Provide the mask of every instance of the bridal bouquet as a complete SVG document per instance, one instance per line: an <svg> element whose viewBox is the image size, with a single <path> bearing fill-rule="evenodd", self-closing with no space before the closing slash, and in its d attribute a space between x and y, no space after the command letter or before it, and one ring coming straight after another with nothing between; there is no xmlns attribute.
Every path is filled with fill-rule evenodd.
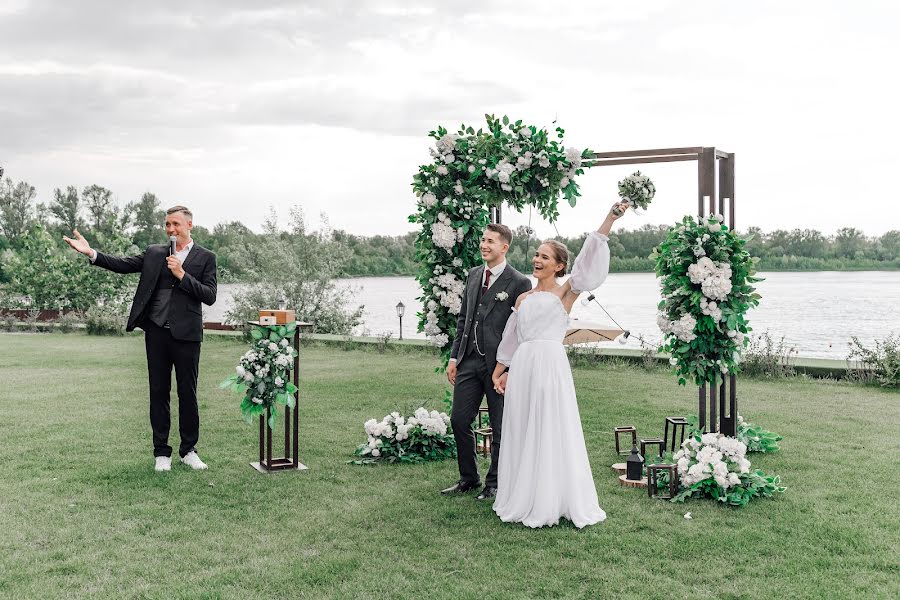
<svg viewBox="0 0 900 600"><path fill-rule="evenodd" d="M786 488L779 486L780 480L778 476L766 476L761 470L751 471L750 461L746 459L747 446L737 439L718 433L706 433L696 432L683 442L681 449L674 455L681 491L673 500L680 502L691 496L709 496L721 502L736 506L744 506L752 499L758 497L771 497L775 494L784 492Z"/></svg>
<svg viewBox="0 0 900 600"><path fill-rule="evenodd" d="M263 414L269 409L268 426L273 428L277 414L277 405L281 404L293 408L297 387L289 380L294 363L294 358L297 354L290 341L296 327L295 322L283 326L273 327L256 327L251 332L253 343L251 347L241 358L233 374L220 384L221 388L230 388L235 391L243 393L240 409L248 423L254 416Z"/></svg>
<svg viewBox="0 0 900 600"><path fill-rule="evenodd" d="M619 195L622 200L629 203L632 208L646 210L654 197L656 192L655 186L647 175L642 175L640 171L636 171L635 173L618 182Z"/></svg>
<svg viewBox="0 0 900 600"><path fill-rule="evenodd" d="M413 463L440 460L457 456L455 440L450 429L450 419L447 414L419 407L411 417L404 417L398 412L392 412L379 421L371 419L364 423L363 427L369 441L360 445L353 454L361 460L351 461L357 464L368 464L380 461Z"/></svg>

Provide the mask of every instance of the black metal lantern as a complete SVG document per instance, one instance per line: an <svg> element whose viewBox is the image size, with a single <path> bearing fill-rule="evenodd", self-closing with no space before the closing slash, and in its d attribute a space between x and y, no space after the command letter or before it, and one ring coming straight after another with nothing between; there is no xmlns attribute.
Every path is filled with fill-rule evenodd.
<svg viewBox="0 0 900 600"><path fill-rule="evenodd" d="M630 454L626 461L626 479L634 481L640 481L643 477L643 471L644 459L640 454L636 445L634 443Z"/></svg>
<svg viewBox="0 0 900 600"><path fill-rule="evenodd" d="M396 305L396 309L399 320L399 329L400 327L399 335L399 339L402 340L402 319L404 315L405 311L405 306L401 301Z"/></svg>

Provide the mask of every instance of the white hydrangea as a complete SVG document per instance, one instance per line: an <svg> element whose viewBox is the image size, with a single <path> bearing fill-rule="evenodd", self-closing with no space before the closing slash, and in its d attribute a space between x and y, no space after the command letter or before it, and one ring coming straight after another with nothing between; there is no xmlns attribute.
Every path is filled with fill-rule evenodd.
<svg viewBox="0 0 900 600"><path fill-rule="evenodd" d="M422 195L422 199L423 205L427 208L431 208L436 204L437 200L436 196L432 192L428 192Z"/></svg>
<svg viewBox="0 0 900 600"><path fill-rule="evenodd" d="M457 241L456 231L447 221L439 220L431 225L432 233L432 240L435 245L446 250L451 250L456 245Z"/></svg>
<svg viewBox="0 0 900 600"><path fill-rule="evenodd" d="M703 480L712 478L717 484L725 490L740 483L740 474L749 473L750 463L746 458L746 445L735 438L729 437L719 433L707 433L702 435L699 442L692 437L684 441L681 448L674 456L679 477L683 486L689 487Z"/></svg>

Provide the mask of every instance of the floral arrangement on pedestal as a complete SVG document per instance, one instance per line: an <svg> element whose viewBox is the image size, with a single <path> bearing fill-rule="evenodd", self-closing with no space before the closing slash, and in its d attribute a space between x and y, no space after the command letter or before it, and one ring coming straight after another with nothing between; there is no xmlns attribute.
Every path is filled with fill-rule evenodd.
<svg viewBox="0 0 900 600"><path fill-rule="evenodd" d="M296 322L280 326L257 326L250 331L253 341L251 347L241 358L233 374L220 384L220 388L229 388L243 394L240 409L249 424L254 416L263 415L269 408L268 427L274 427L278 404L294 408L296 387L290 380L295 358L297 353L290 341L296 328Z"/></svg>
<svg viewBox="0 0 900 600"><path fill-rule="evenodd" d="M413 189L417 198L417 212L408 218L422 227L415 243L417 260L421 266L417 278L423 290L421 300L425 310L420 316L419 329L424 331L433 344L441 349L444 362L449 358L468 271L481 262L479 246L482 233L489 220L489 209L505 203L517 210L533 205L542 216L552 222L558 217L558 199L562 195L573 207L581 193L574 177L583 173L582 160L591 152L562 146L564 129L556 127L554 140L546 129L524 125L521 120L511 121L506 115L500 119L486 114L487 128L476 130L463 124L455 134L442 127L428 133L436 144L430 151L433 161L421 166L413 178Z"/></svg>
<svg viewBox="0 0 900 600"><path fill-rule="evenodd" d="M759 470L751 471L750 461L746 458L747 446L737 439L718 433L707 433L695 432L683 442L680 450L672 457L676 464L680 491L672 500L678 503L691 496L709 496L721 502L736 506L744 506L752 499L758 497L771 497L777 493L783 493L786 488L782 487L778 476L768 476Z"/></svg>
<svg viewBox="0 0 900 600"><path fill-rule="evenodd" d="M406 417L395 411L387 415L380 421L373 419L366 421L363 427L368 437L368 441L360 445L353 454L361 459L352 462L356 464L369 464L380 461L414 463L439 460L456 457L456 444L450 428L450 417L444 413L420 407L414 411L413 417Z"/></svg>
<svg viewBox="0 0 900 600"><path fill-rule="evenodd" d="M737 372L741 353L748 343L747 334L751 329L746 318L747 311L758 304L760 298L752 284L761 280L755 276L755 261L744 248L745 241L725 226L721 215L712 215L698 221L688 215L669 232L662 244L654 250L657 277L660 281L662 299L658 305L657 322L665 337L659 351L668 352L680 385L692 380L698 385L715 382L718 377Z"/></svg>

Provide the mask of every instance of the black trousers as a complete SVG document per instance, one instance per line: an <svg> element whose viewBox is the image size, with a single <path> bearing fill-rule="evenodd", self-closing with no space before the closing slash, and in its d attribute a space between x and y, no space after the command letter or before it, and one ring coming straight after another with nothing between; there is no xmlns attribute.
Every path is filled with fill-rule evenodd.
<svg viewBox="0 0 900 600"><path fill-rule="evenodd" d="M489 415L493 434L491 444L491 463L485 479L485 486L496 487L502 428L504 397L494 390L492 380L493 367L489 370L483 357L474 352L469 352L459 364L454 388L451 423L457 446L460 481L473 484L480 481L476 461L476 442L472 424L476 417L483 398L487 396Z"/></svg>
<svg viewBox="0 0 900 600"><path fill-rule="evenodd" d="M144 329L149 381L150 419L153 436L154 456L171 456L172 448L168 443L170 427L170 398L172 370L174 366L176 376L179 405L179 427L180 439L179 456L183 457L194 449L199 437L199 417L197 397L197 386L201 343L177 340L172 337L170 330L149 322L141 327Z"/></svg>

